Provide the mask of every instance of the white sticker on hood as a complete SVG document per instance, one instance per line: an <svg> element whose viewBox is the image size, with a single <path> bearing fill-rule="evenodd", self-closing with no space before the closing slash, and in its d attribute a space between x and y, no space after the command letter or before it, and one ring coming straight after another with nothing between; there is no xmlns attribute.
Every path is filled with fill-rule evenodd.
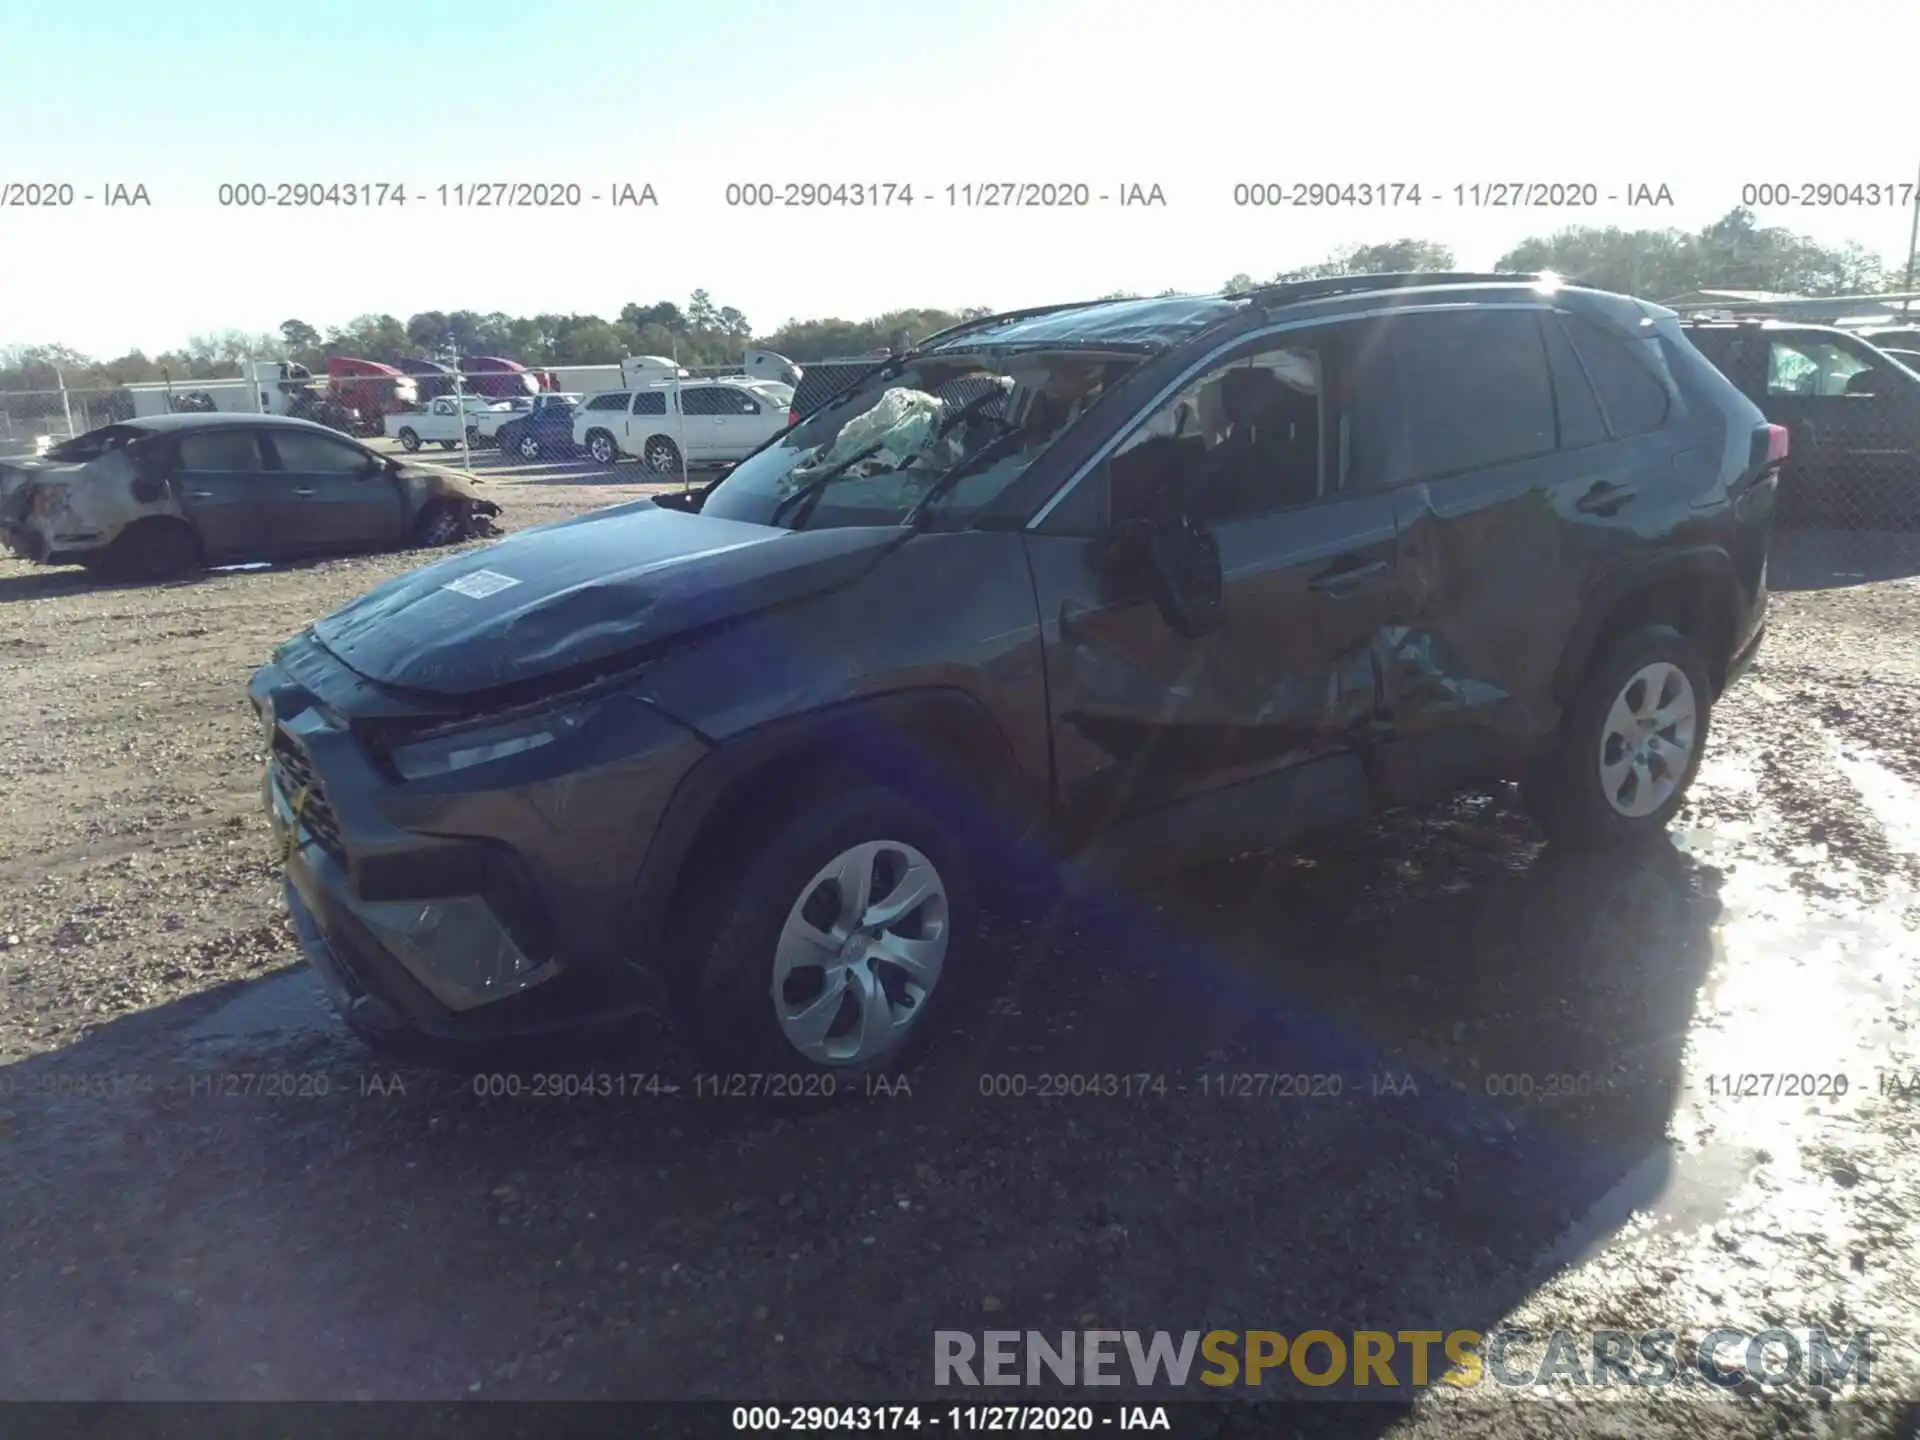
<svg viewBox="0 0 1920 1440"><path fill-rule="evenodd" d="M520 583L519 579L486 569L481 569L440 587L471 598L485 598Z"/></svg>

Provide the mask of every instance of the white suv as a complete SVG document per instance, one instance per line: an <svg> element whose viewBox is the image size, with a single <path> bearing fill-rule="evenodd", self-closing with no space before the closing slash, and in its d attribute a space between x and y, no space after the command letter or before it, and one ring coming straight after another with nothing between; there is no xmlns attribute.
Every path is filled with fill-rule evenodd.
<svg viewBox="0 0 1920 1440"><path fill-rule="evenodd" d="M751 382L668 382L635 390L588 395L573 415L574 439L599 465L610 465L623 455L638 458L650 472L666 476L679 472L683 458L688 468L728 463L741 459L787 426L788 415L775 394Z"/></svg>

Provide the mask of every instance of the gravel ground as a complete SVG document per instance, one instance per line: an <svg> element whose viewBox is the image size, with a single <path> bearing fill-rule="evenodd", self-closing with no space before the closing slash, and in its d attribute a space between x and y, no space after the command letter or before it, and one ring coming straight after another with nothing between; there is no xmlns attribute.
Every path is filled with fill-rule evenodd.
<svg viewBox="0 0 1920 1440"><path fill-rule="evenodd" d="M657 1026L481 1078L369 1067L299 967L269 856L244 679L278 640L420 557L383 555L131 589L0 562L0 1396L16 1398L770 1398L844 1401L931 1397L935 1329L1371 1329L1872 1327L1878 1337L1872 1384L1859 1394L1695 1394L1584 1408L1479 1391L1313 1413L1315 1434L1911 1435L1919 1390L1920 1087L1915 1027L1920 868L1920 584L1844 553L1777 561L1778 595L1763 661L1717 710L1709 760L1669 847L1605 862L1545 853L1506 793L1476 795L1293 855L1251 859L995 937L1017 960L991 1009L892 1094L802 1112L697 1096ZM643 493L637 485L560 470L501 478L511 529ZM1718 1075L1786 1071L1848 1076L1845 1096L1728 1098ZM1338 1075L1340 1094L1306 1099L1220 1094L1221 1076ZM549 1075L655 1077L624 1100L534 1093ZM1049 1076L1128 1076L1134 1097L1040 1096Z"/></svg>

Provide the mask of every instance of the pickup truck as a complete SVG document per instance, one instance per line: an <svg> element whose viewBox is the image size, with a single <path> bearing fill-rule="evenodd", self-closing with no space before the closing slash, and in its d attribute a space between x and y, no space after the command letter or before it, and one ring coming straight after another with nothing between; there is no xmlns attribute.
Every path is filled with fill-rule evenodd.
<svg viewBox="0 0 1920 1440"><path fill-rule="evenodd" d="M439 397L418 408L385 416L384 431L408 452L418 451L424 442L437 442L446 450L459 446L464 431L469 445L480 443L479 417L497 403L493 397L469 395Z"/></svg>
<svg viewBox="0 0 1920 1440"><path fill-rule="evenodd" d="M1732 322L1694 321L1685 326L1686 337L1775 423L1788 428L1792 448L1781 478L1779 516L1783 527L1908 530L1920 525L1920 375L1859 334L1833 327L1768 320L1744 320Z"/></svg>
<svg viewBox="0 0 1920 1440"><path fill-rule="evenodd" d="M579 395L543 392L539 395L492 401L487 408L474 416L474 426L479 443L497 444L501 427L512 421L521 419L540 411L557 409L570 412L579 399Z"/></svg>

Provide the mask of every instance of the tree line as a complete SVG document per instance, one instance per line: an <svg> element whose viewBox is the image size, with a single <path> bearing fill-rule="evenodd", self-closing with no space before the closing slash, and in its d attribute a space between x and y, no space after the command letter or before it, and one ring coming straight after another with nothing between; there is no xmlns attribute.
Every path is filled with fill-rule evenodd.
<svg viewBox="0 0 1920 1440"><path fill-rule="evenodd" d="M215 379L238 374L241 363L255 359L291 360L321 371L328 357L451 359L460 355L504 355L534 367L612 363L634 354L671 355L689 367L736 362L748 346L766 347L799 362L870 353L904 334L915 339L989 310L902 309L862 320L796 319L758 336L746 316L697 289L686 302L627 303L616 316L427 311L406 318L370 313L324 331L301 319L289 319L268 335L229 330L192 337L184 347L150 357L138 350L105 361L54 343L0 349L0 391L71 389L109 389L135 381ZM1826 246L1782 227L1762 227L1749 210L1736 209L1699 231L1576 226L1521 241L1494 263L1500 271L1552 270L1591 285L1659 300L1702 288L1762 290L1815 296L1874 292L1890 280L1883 261L1857 244ZM1403 238L1345 247L1314 264L1276 272L1262 280L1241 272L1222 286L1234 294L1268 283L1344 274L1455 269L1454 253L1443 244ZM1133 298L1135 292L1117 292L1105 298Z"/></svg>

